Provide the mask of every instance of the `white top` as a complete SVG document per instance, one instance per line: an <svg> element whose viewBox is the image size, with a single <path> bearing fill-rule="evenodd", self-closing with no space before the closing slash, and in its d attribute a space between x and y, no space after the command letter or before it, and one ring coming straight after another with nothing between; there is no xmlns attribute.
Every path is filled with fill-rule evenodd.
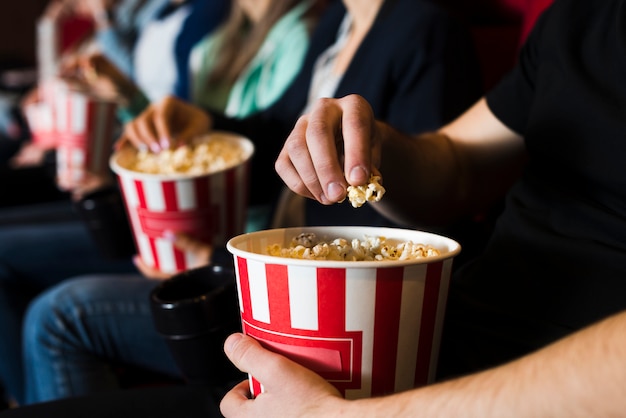
<svg viewBox="0 0 626 418"><path fill-rule="evenodd" d="M303 114L307 114L317 99L322 98L333 98L337 88L344 74L338 74L334 72L335 63L338 55L347 41L350 30L352 26L353 20L351 15L347 12L340 26L335 43L322 53L317 59L314 65L307 103Z"/></svg>
<svg viewBox="0 0 626 418"><path fill-rule="evenodd" d="M191 11L190 5L183 5L163 19L155 19L146 26L140 35L136 47L134 57L135 82L151 102L158 101L173 92L177 77L176 58L174 54L175 42L183 24Z"/></svg>

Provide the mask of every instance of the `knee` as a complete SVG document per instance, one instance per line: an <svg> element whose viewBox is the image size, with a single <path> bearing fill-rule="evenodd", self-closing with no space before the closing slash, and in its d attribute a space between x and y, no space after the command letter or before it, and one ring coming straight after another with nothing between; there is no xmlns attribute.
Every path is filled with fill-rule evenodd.
<svg viewBox="0 0 626 418"><path fill-rule="evenodd" d="M49 346L55 341L71 338L81 320L85 315L85 298L94 292L93 285L98 282L89 276L66 281L45 291L36 297L30 304L25 315L23 329L24 341L32 343L37 342Z"/></svg>

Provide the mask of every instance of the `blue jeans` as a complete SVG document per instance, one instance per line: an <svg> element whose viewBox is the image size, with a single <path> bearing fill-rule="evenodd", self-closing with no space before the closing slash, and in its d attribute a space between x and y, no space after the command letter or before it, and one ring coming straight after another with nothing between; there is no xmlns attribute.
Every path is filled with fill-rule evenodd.
<svg viewBox="0 0 626 418"><path fill-rule="evenodd" d="M136 269L130 260L112 261L100 256L88 232L81 221L77 221L32 225L3 226L0 230L0 385L4 386L8 395L14 398L20 404L24 403L24 380L22 366L22 320L29 302L42 291L70 277L95 272L112 273L135 272Z"/></svg>
<svg viewBox="0 0 626 418"><path fill-rule="evenodd" d="M159 282L136 275L91 275L68 280L40 295L31 305L26 316L24 330L24 348L27 395L27 403L33 403L119 388L119 383L110 365L118 364L135 366L175 377L182 377L164 340L155 330L150 310L149 293Z"/></svg>

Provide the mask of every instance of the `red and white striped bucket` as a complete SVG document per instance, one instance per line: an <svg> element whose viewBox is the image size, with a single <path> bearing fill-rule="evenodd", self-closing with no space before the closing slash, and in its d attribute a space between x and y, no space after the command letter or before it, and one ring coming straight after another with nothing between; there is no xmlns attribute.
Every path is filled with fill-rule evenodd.
<svg viewBox="0 0 626 418"><path fill-rule="evenodd" d="M249 192L250 159L254 151L252 141L237 135L220 132L209 135L205 138L210 139L212 135L217 135L229 141L236 141L244 151L244 159L236 164L223 170L201 175L178 174L166 175L141 173L123 168L130 166L123 161L129 158L134 158L135 150L127 147L114 154L110 161L111 168L117 175L123 194L137 248L142 259L148 266L167 273L173 273L186 270L208 260L195 260L193 253L180 251L164 235L164 231L183 232L210 245L222 246L232 237L242 233L245 229Z"/></svg>
<svg viewBox="0 0 626 418"><path fill-rule="evenodd" d="M33 143L44 149L54 149L57 144L57 136L54 127L54 119L53 108L49 103L42 101L26 104L24 111L24 115L29 127Z"/></svg>
<svg viewBox="0 0 626 418"><path fill-rule="evenodd" d="M57 170L58 182L61 188L70 189L82 181L87 172L99 175L106 173L113 143L115 139L116 113L116 103L98 99L85 93L66 88L60 87L55 90L54 105L54 127L57 139Z"/></svg>
<svg viewBox="0 0 626 418"><path fill-rule="evenodd" d="M458 243L445 237L413 230L367 227L314 227L267 230L238 236L228 242L227 249L234 254L243 332L257 339L267 348L285 355L311 369L329 381L348 399L364 398L401 391L433 382L435 375L452 263L460 248ZM389 239L432 245L440 250L441 255L412 261L322 261L280 258L267 255L267 246L276 243L287 247L293 237L302 232L313 232L319 236L363 239L367 236L384 236ZM263 392L262 383L250 376L251 393L255 396Z"/></svg>

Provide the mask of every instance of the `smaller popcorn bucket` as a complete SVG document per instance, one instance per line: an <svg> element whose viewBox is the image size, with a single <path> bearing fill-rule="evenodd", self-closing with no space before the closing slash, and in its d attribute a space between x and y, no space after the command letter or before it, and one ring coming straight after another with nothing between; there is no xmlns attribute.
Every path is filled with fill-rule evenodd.
<svg viewBox="0 0 626 418"><path fill-rule="evenodd" d="M207 260L196 260L193 252L184 252L175 247L164 235L165 231L182 232L213 246L223 246L232 237L244 232L246 220L249 194L250 160L254 152L254 145L250 140L241 136L225 132L214 132L204 137L207 141L217 137L238 144L243 151L243 158L224 169L204 174L151 174L129 170L137 152L133 147L128 146L113 154L110 160L110 166L117 175L119 180L137 249L144 263L153 268L166 273L180 272L202 263L206 264Z"/></svg>
<svg viewBox="0 0 626 418"><path fill-rule="evenodd" d="M56 147L57 143L57 136L54 127L54 118L52 106L46 102L40 101L26 105L24 111L24 116L28 124L33 143L44 149L52 149Z"/></svg>
<svg viewBox="0 0 626 418"><path fill-rule="evenodd" d="M60 85L55 89L54 106L54 127L57 139L57 173L59 186L64 189L71 189L80 183L88 172L98 175L105 174L108 169L108 162L111 155L113 143L115 139L116 115L117 103L102 100L83 92L77 91Z"/></svg>
<svg viewBox="0 0 626 418"><path fill-rule="evenodd" d="M424 232L391 228L363 227L303 227L259 231L234 237L226 245L234 257L243 332L258 340L264 347L284 355L316 372L330 382L348 399L364 398L397 392L434 382L453 258L460 252L460 244L448 238ZM326 241L339 238L363 240L367 237L385 237L389 243L411 242L433 246L441 252L438 256L402 261L341 261L294 259L268 255L268 247L274 243L287 248L291 239L303 232L311 232ZM262 383L249 376L251 393L255 396L263 392Z"/></svg>

